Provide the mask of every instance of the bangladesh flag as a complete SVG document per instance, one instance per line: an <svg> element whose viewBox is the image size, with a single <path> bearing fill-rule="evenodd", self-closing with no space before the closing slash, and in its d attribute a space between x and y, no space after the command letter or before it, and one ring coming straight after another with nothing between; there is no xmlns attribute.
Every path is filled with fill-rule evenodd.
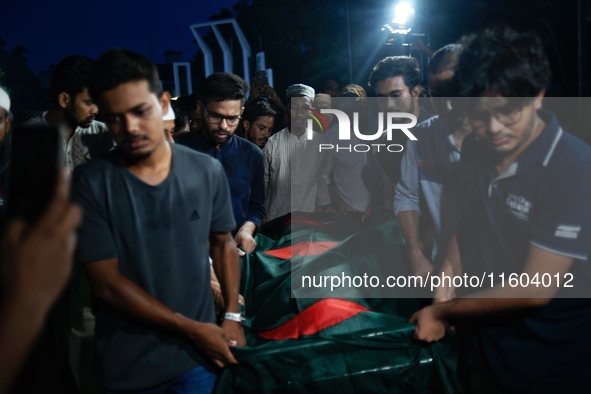
<svg viewBox="0 0 591 394"><path fill-rule="evenodd" d="M361 223L361 215L350 214L336 221L316 214L294 214L279 218L265 225L264 232L257 235L257 250L242 259L242 290L246 303L245 332L248 346L232 350L241 364L224 369L217 388L217 393L384 393L457 393L461 391L456 375L457 341L453 334L431 345L413 340L414 326L406 321L421 306L416 289L396 289L381 285L388 275L408 275L404 260L404 243L401 231L391 212L380 209L365 223ZM329 279L325 287L324 278L358 278L350 287L335 287L336 281ZM354 286L365 273L367 278L375 277L373 282Z"/></svg>

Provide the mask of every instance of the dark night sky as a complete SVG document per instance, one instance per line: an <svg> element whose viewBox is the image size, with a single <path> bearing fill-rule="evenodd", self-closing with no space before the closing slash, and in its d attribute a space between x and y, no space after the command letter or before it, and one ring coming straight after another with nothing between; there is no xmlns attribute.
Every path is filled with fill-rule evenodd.
<svg viewBox="0 0 591 394"><path fill-rule="evenodd" d="M237 0L175 0L171 1L135 0L55 0L47 1L5 0L0 9L0 38L6 41L7 48L11 49L20 44L27 48L28 63L35 72L46 69L69 54L80 54L95 58L105 50L116 46L129 48L147 56L157 63L163 63L165 50L183 50L183 60L189 60L198 50L188 25L195 23L206 22L212 14L219 13L222 7L230 7ZM410 0L425 19L423 28L430 34L432 46L436 48L458 39L461 35L500 21L513 25L536 29L545 42L558 84L570 85L570 95L575 91L577 72L577 25L576 0L444 0ZM384 7L395 0L350 0L352 27L359 30L354 32L354 42L359 33L378 32L384 21ZM376 60L373 53L367 53L365 64L354 64L356 80L365 81L367 72ZM353 50L367 52L368 45L363 45ZM299 21L293 20L292 28L299 27ZM254 53L257 48L256 43L250 43ZM278 35L265 38L271 40L278 39ZM267 65L271 67L278 67L277 63Z"/></svg>
<svg viewBox="0 0 591 394"><path fill-rule="evenodd" d="M200 0L146 1L128 0L107 0L95 1L73 0L29 1L8 0L2 3L0 14L0 37L6 41L7 48L11 49L18 44L25 46L28 51L26 55L29 64L35 72L57 63L64 57L70 54L80 54L95 58L103 51L112 47L125 47L141 53L158 62L164 62L163 53L167 50L184 50L184 60L189 60L198 49L188 25L207 21L212 14L219 12L221 7L230 7L234 0L222 0L212 1Z"/></svg>

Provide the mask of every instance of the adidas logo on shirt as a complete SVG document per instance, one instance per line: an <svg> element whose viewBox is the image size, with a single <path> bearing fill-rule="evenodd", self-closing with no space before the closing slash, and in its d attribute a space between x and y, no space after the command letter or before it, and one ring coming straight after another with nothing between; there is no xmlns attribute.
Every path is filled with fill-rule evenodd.
<svg viewBox="0 0 591 394"><path fill-rule="evenodd" d="M198 220L200 217L200 216L196 209L195 208L190 216L190 221Z"/></svg>

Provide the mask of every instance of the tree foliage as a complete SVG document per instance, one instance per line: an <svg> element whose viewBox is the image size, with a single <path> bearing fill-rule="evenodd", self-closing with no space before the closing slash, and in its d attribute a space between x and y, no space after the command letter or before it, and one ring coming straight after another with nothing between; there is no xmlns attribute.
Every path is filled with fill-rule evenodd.
<svg viewBox="0 0 591 394"><path fill-rule="evenodd" d="M47 107L46 91L42 88L39 78L31 69L28 65L25 55L28 51L25 47L18 45L11 50L7 49L5 41L0 38L0 83L8 92L11 98L13 112L18 112L28 110L41 110Z"/></svg>

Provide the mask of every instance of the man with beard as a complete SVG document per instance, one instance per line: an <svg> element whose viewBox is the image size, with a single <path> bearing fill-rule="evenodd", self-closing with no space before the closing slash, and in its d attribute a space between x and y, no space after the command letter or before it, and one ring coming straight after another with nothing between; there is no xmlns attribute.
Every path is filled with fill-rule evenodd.
<svg viewBox="0 0 591 394"><path fill-rule="evenodd" d="M217 376L213 368L236 363L229 346L245 345L238 304L240 272L237 250L230 232L236 226L231 212L230 193L221 164L212 158L165 140L162 116L168 106L168 96L162 93L156 66L144 57L126 50L115 49L104 53L93 66L90 93L100 106L117 147L104 157L88 162L76 169L73 178L73 196L84 210L84 219L78 233L77 262L83 264L93 287L97 320L96 341L106 393L147 393L164 392L187 393L211 393ZM221 328L215 324L214 306L210 284L209 254L219 280L226 307ZM224 117L239 116L216 108Z"/></svg>
<svg viewBox="0 0 591 394"><path fill-rule="evenodd" d="M298 211L307 212L326 211L332 208L325 178L330 162L332 154L325 152L319 152L319 144L329 144L328 136L312 131L313 138L308 141L306 128L313 105L315 92L312 87L301 84L295 84L288 87L287 94L288 106L287 110L289 126L271 136L264 150L265 162L265 180L267 215L267 219L271 220L289 213Z"/></svg>
<svg viewBox="0 0 591 394"><path fill-rule="evenodd" d="M90 70L94 61L85 56L71 55L60 61L53 73L49 88L49 98L52 105L50 109L37 117L29 120L26 124L50 125L60 130L63 137L63 164L70 173L79 165L106 154L114 145L105 124L94 120L99 110L89 94L88 89ZM60 334L57 338L62 338L61 333L67 330L69 336L60 340L60 347L65 349L70 342L75 344L70 351L70 359L92 360L94 355L85 351L82 343L92 338L94 318L91 312L90 290L86 278L76 268L63 298L59 299L51 320L55 330ZM61 327L66 324L69 314L71 328ZM80 373L75 366L74 377ZM76 348L81 349L79 354L75 354Z"/></svg>
<svg viewBox="0 0 591 394"><path fill-rule="evenodd" d="M271 106L267 98L263 97L259 97L253 101L246 103L242 123L244 131L244 137L258 146L263 149L272 133L275 121L274 117L276 113Z"/></svg>
<svg viewBox="0 0 591 394"><path fill-rule="evenodd" d="M63 59L54 70L49 87L49 98L52 104L51 109L28 121L27 124L48 124L61 130L64 137L64 160L70 172L77 166L89 160L100 156L107 152L114 146L104 123L99 122L94 119L98 113L98 108L89 95L87 87L89 74L93 61L85 56L72 55Z"/></svg>
<svg viewBox="0 0 591 394"><path fill-rule="evenodd" d="M239 124L244 108L244 102L248 86L244 80L235 74L224 72L218 72L207 77L204 83L202 107L203 111L203 124L202 129L179 136L177 143L184 145L218 159L222 164L229 183L232 199L232 208L237 227L233 229L236 243L242 247L247 253L252 253L257 245L253 235L265 215L264 165L261 150L254 144L234 134Z"/></svg>
<svg viewBox="0 0 591 394"><path fill-rule="evenodd" d="M431 116L424 109L419 106L419 96L422 90L421 84L420 68L417 59L403 56L393 56L384 58L376 64L369 78L369 86L373 87L379 100L379 108L381 112L397 112L413 114L417 119L417 125ZM400 177L400 169L403 153L395 153L382 149L376 155L384 171L396 185ZM393 132L393 141L387 141L385 135L376 143L396 144L405 145L408 138L400 130ZM394 118L394 123L408 123L410 119L404 118L398 121ZM377 126L369 128L373 131Z"/></svg>

